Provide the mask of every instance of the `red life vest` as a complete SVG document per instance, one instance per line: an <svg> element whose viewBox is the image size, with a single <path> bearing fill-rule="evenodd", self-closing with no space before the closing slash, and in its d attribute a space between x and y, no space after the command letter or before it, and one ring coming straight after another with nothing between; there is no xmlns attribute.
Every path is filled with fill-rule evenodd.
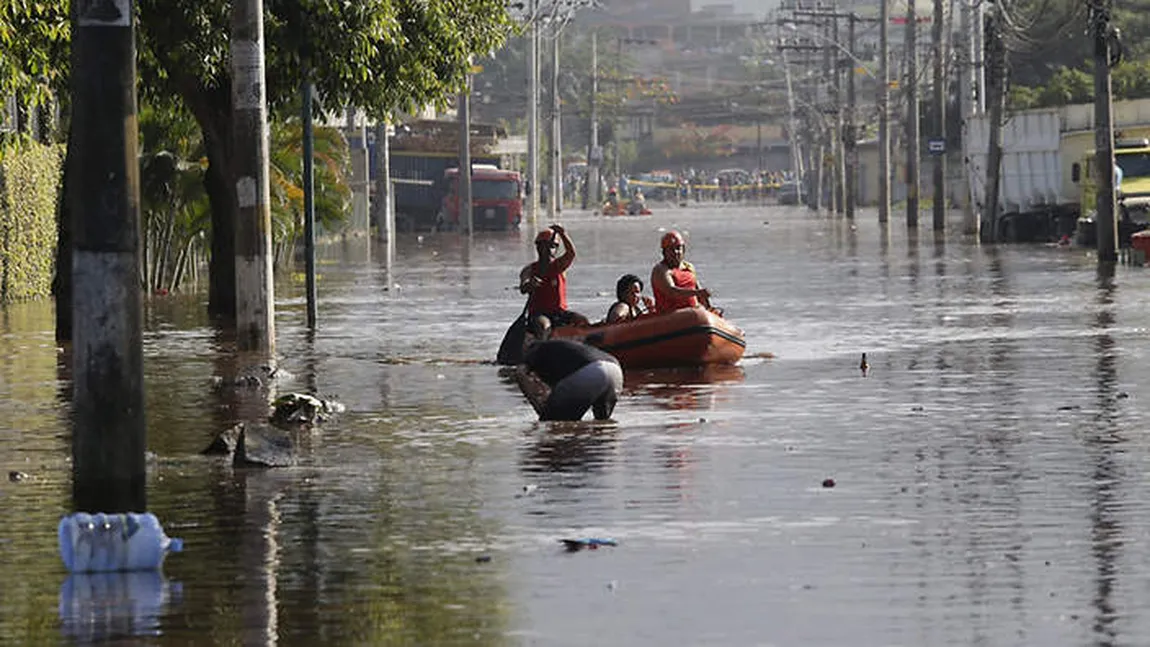
<svg viewBox="0 0 1150 647"><path fill-rule="evenodd" d="M657 282L653 284L657 312L664 313L679 309L698 306L698 300L695 296L685 297L664 293ZM681 289L697 290L697 280L694 268L689 262L683 261L679 267L670 269L674 286Z"/></svg>
<svg viewBox="0 0 1150 647"><path fill-rule="evenodd" d="M554 272L555 263L550 264L547 271L541 274L538 271L538 262L532 265L532 275L541 278L544 282L534 291L530 300L529 314L533 315L550 313L567 310L566 287L566 281L565 272Z"/></svg>

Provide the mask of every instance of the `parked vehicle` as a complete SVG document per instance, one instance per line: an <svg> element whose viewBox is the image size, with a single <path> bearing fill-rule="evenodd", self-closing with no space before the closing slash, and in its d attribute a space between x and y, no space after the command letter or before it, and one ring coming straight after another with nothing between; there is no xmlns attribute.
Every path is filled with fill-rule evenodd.
<svg viewBox="0 0 1150 647"><path fill-rule="evenodd" d="M477 230L504 230L518 228L522 220L523 206L523 185L519 172L502 170L491 164L475 164L472 168L472 187L473 227ZM444 171L446 194L442 199L437 219L438 227L456 229L467 225L460 216L459 173L457 167Z"/></svg>
<svg viewBox="0 0 1150 647"><path fill-rule="evenodd" d="M784 180L777 190L776 194L779 205L797 205L805 202L807 195L806 188L799 182L795 180Z"/></svg>
<svg viewBox="0 0 1150 647"><path fill-rule="evenodd" d="M1063 181L1063 144L1062 117L1059 111L1054 109L1018 113L1011 116L1002 128L1002 157L998 201L998 241L1051 241L1073 232L1080 213L1078 196L1074 187L1067 188ZM985 115L973 115L967 119L967 131L964 136L964 157L969 161L969 191L974 205L983 205L987 202L986 183L987 152L989 141L989 118ZM983 209L982 232L991 233L991 224L984 219L988 210Z"/></svg>

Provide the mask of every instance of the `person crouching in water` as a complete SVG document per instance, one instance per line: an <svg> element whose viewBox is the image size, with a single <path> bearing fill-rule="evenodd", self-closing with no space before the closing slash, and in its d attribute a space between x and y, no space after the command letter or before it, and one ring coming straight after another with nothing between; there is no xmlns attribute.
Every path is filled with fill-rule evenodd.
<svg viewBox="0 0 1150 647"><path fill-rule="evenodd" d="M516 373L517 382L542 421L579 421L590 408L596 420L606 420L611 417L623 384L623 372L617 359L604 351L582 343L564 339L550 340L550 328L545 317L535 317L528 324L524 358Z"/></svg>

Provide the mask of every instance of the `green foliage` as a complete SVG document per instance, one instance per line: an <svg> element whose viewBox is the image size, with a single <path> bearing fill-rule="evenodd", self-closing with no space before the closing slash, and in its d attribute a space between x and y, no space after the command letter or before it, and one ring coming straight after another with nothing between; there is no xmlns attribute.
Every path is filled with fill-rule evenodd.
<svg viewBox="0 0 1150 647"><path fill-rule="evenodd" d="M1039 87L1014 86L1009 93L1009 104L1012 109L1020 109L1053 107L1079 103L1089 103L1093 101L1093 75L1089 69L1077 69L1061 67L1054 72L1049 80ZM1150 59L1138 61L1126 61L1112 70L1112 91L1115 100L1150 98Z"/></svg>
<svg viewBox="0 0 1150 647"><path fill-rule="evenodd" d="M0 150L0 303L49 296L53 274L56 237L56 211L59 182L62 170L62 147L28 143Z"/></svg>
<svg viewBox="0 0 1150 647"><path fill-rule="evenodd" d="M303 151L302 125L298 119L287 123L274 123L271 129L271 180L273 235L278 260L283 260L285 251L291 249L304 230ZM318 229L331 233L340 231L347 224L351 206L351 191L347 181L347 173L350 168L350 150L346 140L338 129L329 127L313 128L314 152L314 195L315 221Z"/></svg>
<svg viewBox="0 0 1150 647"><path fill-rule="evenodd" d="M60 90L66 83L69 68L70 36L68 0L3 0L0 5L0 98L15 96L23 105L36 106L48 101L52 92Z"/></svg>
<svg viewBox="0 0 1150 647"><path fill-rule="evenodd" d="M483 55L500 47L511 28L504 0L362 0L354 2L331 0L268 0L264 3L265 19L267 98L272 111L283 110L294 102L307 62L319 96L327 106L353 105L363 107L374 117L442 101L462 88L472 55ZM230 88L229 51L230 3L219 0L139 0L140 73L145 81L143 92L162 96L193 95Z"/></svg>

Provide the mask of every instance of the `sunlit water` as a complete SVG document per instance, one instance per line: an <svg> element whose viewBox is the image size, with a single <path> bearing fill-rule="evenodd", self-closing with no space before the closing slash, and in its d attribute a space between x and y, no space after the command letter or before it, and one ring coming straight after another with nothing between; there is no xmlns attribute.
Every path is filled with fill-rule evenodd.
<svg viewBox="0 0 1150 647"><path fill-rule="evenodd" d="M228 347L203 314L203 294L153 299L147 307L146 357L151 509L186 546L158 576L67 577L56 551L55 522L71 508L66 358L54 344L50 304L15 305L0 322L0 468L29 476L0 486L6 519L0 530L0 644L80 643L354 645L1110 645L1143 643L1150 634L1150 499L1146 492L1150 450L1143 424L1150 273L1120 266L1112 279L1098 276L1089 253L1041 246L977 247L954 234L938 243L928 229L910 239L900 220L884 233L865 210L856 226L800 208L663 210L648 218L566 217L580 256L569 274L571 306L597 319L606 312L619 274L649 274L661 230L677 226L688 233L688 254L730 318L747 331L748 356L737 369L630 374L613 423L539 424L516 387L489 363L504 331L523 305L513 285L534 233L477 235L471 245L455 234L402 238L392 264L357 240L325 249L319 267L319 330L308 340L300 282L278 284L278 355L296 379L279 390L314 391L347 404L348 412L313 436L300 467L266 471L239 470L197 452L242 413L235 394L213 390L209 378L231 371ZM557 540L573 537L614 537L619 546L567 554ZM861 352L869 354L870 375L858 371Z"/></svg>

